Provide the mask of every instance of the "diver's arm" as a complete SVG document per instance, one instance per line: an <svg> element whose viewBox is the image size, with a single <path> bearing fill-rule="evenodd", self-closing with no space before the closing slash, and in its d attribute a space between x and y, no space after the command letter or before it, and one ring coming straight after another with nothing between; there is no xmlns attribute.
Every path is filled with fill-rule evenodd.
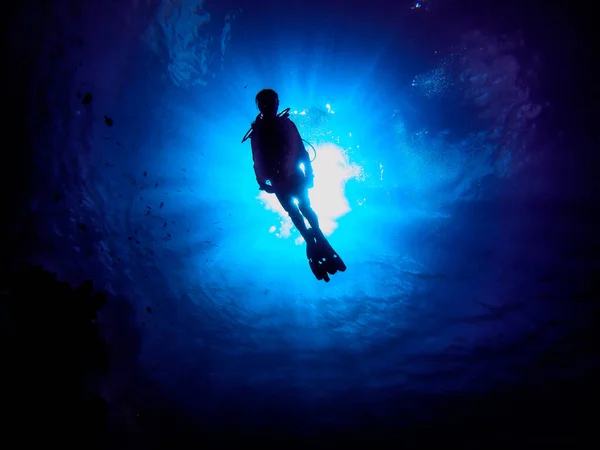
<svg viewBox="0 0 600 450"><path fill-rule="evenodd" d="M314 178L310 156L306 148L299 132L295 124L292 121L291 123L295 132L297 142L299 147L298 156L299 161L304 164L304 172L307 179L312 179Z"/></svg>
<svg viewBox="0 0 600 450"><path fill-rule="evenodd" d="M312 169L308 153L305 148L300 134L296 126L292 121L288 119L288 141L289 151L287 161L288 165L287 169L290 174L297 170L297 165L301 162L304 164L306 177L312 177Z"/></svg>
<svg viewBox="0 0 600 450"><path fill-rule="evenodd" d="M301 152L301 161L304 165L304 168L305 176L310 179L314 178L312 167L312 165L308 151L307 151L302 142L303 149Z"/></svg>
<svg viewBox="0 0 600 450"><path fill-rule="evenodd" d="M266 174L261 152L257 142L253 139L251 139L252 154L253 158L254 165L254 169L257 181L261 189L265 185L268 178Z"/></svg>

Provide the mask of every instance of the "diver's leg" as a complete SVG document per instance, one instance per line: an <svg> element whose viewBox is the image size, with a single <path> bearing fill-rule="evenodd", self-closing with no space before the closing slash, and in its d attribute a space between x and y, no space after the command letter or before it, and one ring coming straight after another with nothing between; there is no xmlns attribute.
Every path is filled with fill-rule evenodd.
<svg viewBox="0 0 600 450"><path fill-rule="evenodd" d="M310 233L307 228L305 224L304 219L298 208L294 202L292 194L286 193L276 193L277 198L284 209L290 217L294 225L300 233L306 242L311 241Z"/></svg>
<svg viewBox="0 0 600 450"><path fill-rule="evenodd" d="M299 208L303 215L309 223L314 231L319 235L315 237L322 237L322 233L320 229L319 224L318 217L312 208L310 202L308 195L308 191L304 190L298 197L298 204Z"/></svg>

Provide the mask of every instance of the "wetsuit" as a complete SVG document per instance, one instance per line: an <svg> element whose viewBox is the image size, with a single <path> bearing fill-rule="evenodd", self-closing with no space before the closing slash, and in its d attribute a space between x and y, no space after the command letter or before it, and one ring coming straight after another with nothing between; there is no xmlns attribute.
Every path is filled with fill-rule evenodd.
<svg viewBox="0 0 600 450"><path fill-rule="evenodd" d="M313 177L311 162L296 125L286 116L259 117L252 125L253 131L251 137L251 142L255 173L260 189L274 193L296 227L306 240L307 236L307 230L302 215L306 218L314 230L319 230L318 218L311 207L308 195L308 188L312 187ZM304 164L304 172L299 166ZM298 200L298 205L295 204L294 199ZM266 183L270 180L271 186Z"/></svg>

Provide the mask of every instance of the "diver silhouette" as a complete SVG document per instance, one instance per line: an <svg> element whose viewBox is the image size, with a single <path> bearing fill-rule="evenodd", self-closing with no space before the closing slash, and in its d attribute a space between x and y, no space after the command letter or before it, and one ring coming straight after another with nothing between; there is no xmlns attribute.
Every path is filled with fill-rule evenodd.
<svg viewBox="0 0 600 450"><path fill-rule="evenodd" d="M260 112L242 142L250 138L256 178L260 189L270 194L275 194L278 200L307 244L307 255L311 269L318 280L330 281L328 274L346 270L346 266L327 241L319 226L318 218L311 206L308 192L314 185L314 177L310 157L304 146L303 140L294 122L289 119L289 108L278 114L279 104L278 94L273 89L263 89L256 95L255 102ZM304 218L309 223L310 229L306 226Z"/></svg>

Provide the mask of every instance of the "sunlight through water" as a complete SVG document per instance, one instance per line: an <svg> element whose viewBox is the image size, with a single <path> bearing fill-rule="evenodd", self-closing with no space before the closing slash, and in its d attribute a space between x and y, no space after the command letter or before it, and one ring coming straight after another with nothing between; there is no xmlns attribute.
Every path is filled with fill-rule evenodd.
<svg viewBox="0 0 600 450"><path fill-rule="evenodd" d="M314 183L314 188L309 191L309 197L312 205L319 218L321 229L325 235L330 236L337 227L337 220L352 210L345 194L345 183L352 178L358 178L362 172L362 168L358 165L349 161L346 151L342 148L332 143L326 143L316 147L316 157L312 164L315 178ZM292 226L291 220L283 208L279 203L275 195L261 191L258 197L264 204L266 209L277 213L279 220L277 225L270 226L269 232L274 233L281 238L290 238ZM295 242L300 245L304 240L299 236Z"/></svg>

